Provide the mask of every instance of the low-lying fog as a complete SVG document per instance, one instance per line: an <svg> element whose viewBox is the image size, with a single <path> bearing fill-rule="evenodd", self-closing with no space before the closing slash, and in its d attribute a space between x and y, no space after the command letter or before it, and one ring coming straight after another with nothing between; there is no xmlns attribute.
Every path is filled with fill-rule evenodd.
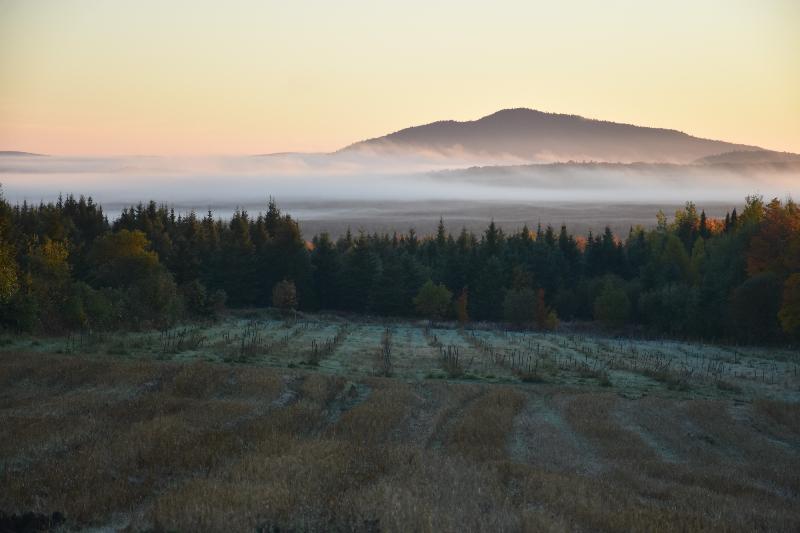
<svg viewBox="0 0 800 533"><path fill-rule="evenodd" d="M239 206L254 214L263 210L268 196L274 196L285 211L302 221L306 236L324 230L337 234L350 227L367 231L406 231L411 225L421 233L429 233L441 214L454 231L465 225L472 230L482 228L491 217L510 229L539 222L559 225L564 221L576 234L608 225L625 231L632 223L653 224L659 207L669 213L688 200L706 208L710 216L724 215L725 210L742 203L747 194L761 194L767 197L800 197L800 167L797 163L748 165L559 164L555 165L519 165L519 161L490 159L473 156L443 158L429 153L411 157L389 157L358 153L329 154L281 154L262 156L193 158L8 156L0 157L0 181L6 198L12 203L50 201L60 193L93 196L113 218L125 204L150 200L173 205L178 213L210 210L223 219ZM518 164L513 166L475 166Z"/></svg>

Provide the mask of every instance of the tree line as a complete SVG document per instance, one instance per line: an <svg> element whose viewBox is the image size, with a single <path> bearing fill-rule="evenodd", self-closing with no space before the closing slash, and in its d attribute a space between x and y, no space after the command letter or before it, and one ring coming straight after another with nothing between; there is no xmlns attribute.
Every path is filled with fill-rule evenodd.
<svg viewBox="0 0 800 533"><path fill-rule="evenodd" d="M565 227L523 228L508 235L492 221L483 233L449 232L442 220L435 235L420 236L412 229L404 234L348 233L335 240L323 233L305 242L297 222L270 199L264 212L254 216L240 209L228 220L192 213L183 215L153 201L127 208L112 222L91 198L69 196L50 203L11 205L0 195L0 323L5 329L58 331L78 328L163 327L179 320L214 316L222 307L270 306L275 299L304 310L334 310L390 316L426 316L432 319L506 321L522 327L557 328L559 321L593 320L609 328L635 328L671 336L751 342L783 342L800 338L800 210L795 202L749 196L741 213L734 210L723 219L710 219L690 202L670 220L659 211L655 228L632 227L627 235L615 235L607 228L601 233L574 237Z"/></svg>

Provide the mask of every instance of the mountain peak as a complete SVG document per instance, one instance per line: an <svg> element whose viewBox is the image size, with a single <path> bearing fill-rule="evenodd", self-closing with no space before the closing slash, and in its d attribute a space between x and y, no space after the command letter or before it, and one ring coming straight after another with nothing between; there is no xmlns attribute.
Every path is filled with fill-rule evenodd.
<svg viewBox="0 0 800 533"><path fill-rule="evenodd" d="M606 162L653 162L688 163L703 157L725 152L755 150L759 147L698 138L676 130L640 126L585 118L578 115L550 113L528 108L510 108L501 110L473 121L440 121L408 128L380 137L356 143L346 147L343 151L367 150L400 155L417 152L437 152L443 155L468 154L474 157L504 158L531 163L582 160Z"/></svg>

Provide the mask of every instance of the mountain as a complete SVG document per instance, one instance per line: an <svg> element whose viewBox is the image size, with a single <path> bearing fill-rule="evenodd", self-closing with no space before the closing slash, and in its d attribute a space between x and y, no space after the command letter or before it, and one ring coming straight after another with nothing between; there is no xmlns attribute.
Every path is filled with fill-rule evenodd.
<svg viewBox="0 0 800 533"><path fill-rule="evenodd" d="M10 157L40 157L44 155L42 154L32 153L20 151L0 151L0 158L5 156Z"/></svg>
<svg viewBox="0 0 800 533"><path fill-rule="evenodd" d="M442 121L404 129L388 135L355 143L338 152L373 152L390 155L397 154L432 153L447 157L471 156L506 159L518 163L564 162L568 161L689 163L701 158L721 153L763 150L757 147L695 137L679 131L588 119L575 115L549 113L523 108L502 110L474 121Z"/></svg>
<svg viewBox="0 0 800 533"><path fill-rule="evenodd" d="M735 151L712 155L698 159L695 163L700 164L726 164L747 165L773 163L800 163L800 155L788 152L780 152L768 150L750 150L746 151Z"/></svg>
<svg viewBox="0 0 800 533"><path fill-rule="evenodd" d="M776 197L795 196L800 184L800 160L735 163L725 162L684 164L662 163L607 163L603 162L534 164L473 167L432 172L427 175L435 182L450 185L453 190L460 191L477 188L485 198L505 188L506 197L518 200L532 194L537 200L572 201L652 201L657 198L661 201L680 201L681 197L705 201L734 200L757 192L768 198Z"/></svg>

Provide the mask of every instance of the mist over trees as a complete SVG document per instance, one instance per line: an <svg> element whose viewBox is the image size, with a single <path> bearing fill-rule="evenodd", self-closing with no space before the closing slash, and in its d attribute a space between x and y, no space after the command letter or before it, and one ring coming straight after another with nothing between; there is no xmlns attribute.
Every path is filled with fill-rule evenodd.
<svg viewBox="0 0 800 533"><path fill-rule="evenodd" d="M743 212L730 212L723 220L709 219L690 202L670 220L659 212L655 229L631 228L627 235L615 235L608 229L599 234L572 236L565 228L539 227L506 234L492 222L480 236L464 230L451 234L442 220L435 235L347 233L336 241L322 233L305 242L296 221L270 200L264 213L235 212L229 220L214 219L213 213L180 215L154 202L132 206L111 222L90 198L68 196L53 203L11 205L0 197L0 323L7 329L57 332L74 329L166 327L181 320L213 317L226 304L233 307L281 305L285 309L342 311L391 316L421 316L432 319L505 321L520 327L555 328L560 321L593 320L610 329L637 327L649 332L684 337L755 342L781 342L800 338L800 209L792 200L766 202L760 197L748 197Z"/></svg>

